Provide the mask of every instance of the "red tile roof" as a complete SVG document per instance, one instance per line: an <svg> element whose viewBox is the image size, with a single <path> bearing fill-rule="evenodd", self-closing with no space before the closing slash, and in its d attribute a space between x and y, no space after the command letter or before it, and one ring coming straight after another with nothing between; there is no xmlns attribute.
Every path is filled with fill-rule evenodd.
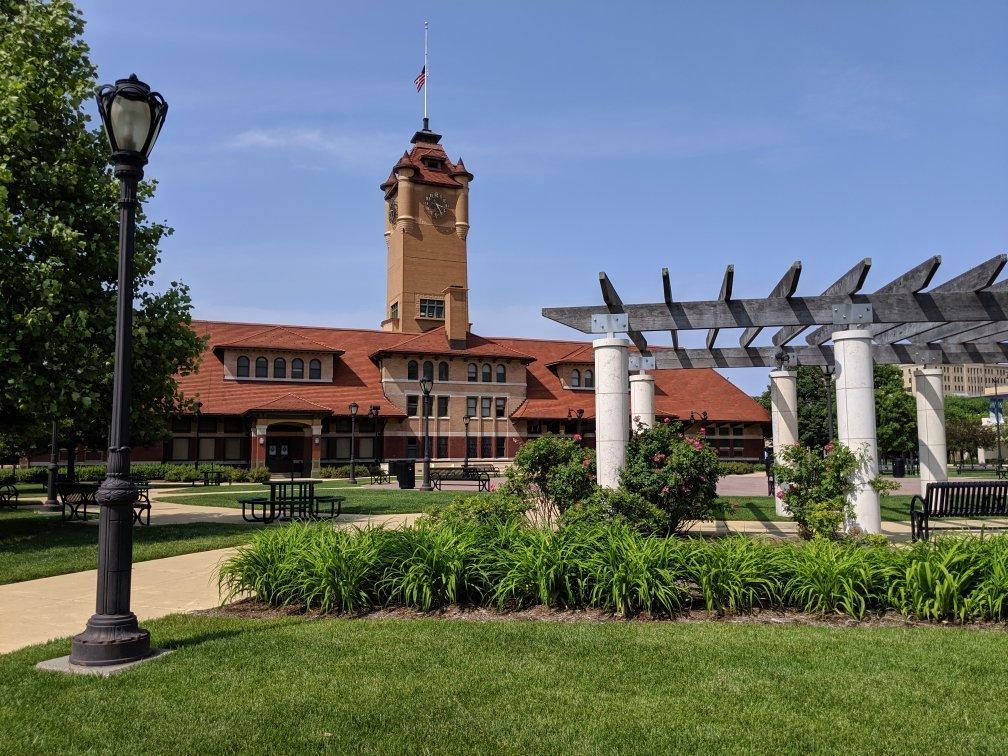
<svg viewBox="0 0 1008 756"><path fill-rule="evenodd" d="M463 184L455 176L466 175L471 181L473 177L460 158L458 163L452 163L444 149L440 144L429 142L418 142L397 162L388 178L379 186L388 196L392 194L397 184L395 170L404 167L412 167L416 173L411 180L425 184L455 188ZM429 168L424 162L423 158L434 158L441 161L442 169Z"/></svg>
<svg viewBox="0 0 1008 756"><path fill-rule="evenodd" d="M470 334L464 350L450 349L442 327L417 336L372 330L193 321L194 331L209 338L200 372L179 378L180 387L186 396L201 398L204 414L240 414L255 410L326 412L347 416L350 401L365 406L378 403L384 416L401 417L405 414L385 397L376 358L384 354L452 355L521 360L527 364L527 399L512 414L512 418L563 419L581 407L588 419L594 417L593 391L565 389L550 366L591 354L591 346L585 342L486 337ZM241 343L270 329L281 329L336 352L334 382L299 383L263 381L223 380L223 363L214 350L214 345ZM714 370L706 369L654 371L656 413L686 417L706 411L711 421L738 422L769 422L769 417L764 408Z"/></svg>
<svg viewBox="0 0 1008 756"><path fill-rule="evenodd" d="M281 326L274 326L265 328L251 335L225 343L214 344L218 348L257 348L290 351L323 352L327 353L342 354L342 350L335 349L331 346L310 338L287 327Z"/></svg>
<svg viewBox="0 0 1008 756"><path fill-rule="evenodd" d="M409 337L394 346L381 348L371 355L374 360L386 354L411 354L506 359L519 360L526 363L535 361L536 358L507 346L498 340L489 340L472 333L467 334L465 347L453 347L447 339L445 328L442 326L418 335Z"/></svg>

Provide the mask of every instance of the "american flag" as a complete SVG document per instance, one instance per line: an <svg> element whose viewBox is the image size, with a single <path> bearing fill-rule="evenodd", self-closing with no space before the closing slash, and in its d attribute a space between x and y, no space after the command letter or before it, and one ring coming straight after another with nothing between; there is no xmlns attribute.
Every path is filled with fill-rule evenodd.
<svg viewBox="0 0 1008 756"><path fill-rule="evenodd" d="M426 74L426 66L424 66L414 81L415 87L418 92L422 90L425 84Z"/></svg>

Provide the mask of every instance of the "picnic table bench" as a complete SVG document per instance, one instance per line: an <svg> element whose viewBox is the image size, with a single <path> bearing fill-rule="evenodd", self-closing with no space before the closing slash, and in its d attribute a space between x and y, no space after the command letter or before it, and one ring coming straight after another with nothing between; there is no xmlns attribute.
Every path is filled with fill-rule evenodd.
<svg viewBox="0 0 1008 756"><path fill-rule="evenodd" d="M0 485L0 507L16 509L19 502L19 492L14 484L9 483Z"/></svg>
<svg viewBox="0 0 1008 756"><path fill-rule="evenodd" d="M369 470L372 485L378 483L387 484L391 482L391 478L390 473L379 467L374 467Z"/></svg>
<svg viewBox="0 0 1008 756"><path fill-rule="evenodd" d="M230 486L232 480L225 470L221 469L213 470L201 470L203 486L215 485L220 486L226 479ZM199 481L195 479L191 481L193 487Z"/></svg>
<svg viewBox="0 0 1008 756"><path fill-rule="evenodd" d="M61 517L63 521L79 519L85 522L88 518L88 507L100 509L96 496L99 486L98 482L59 482L57 486L57 496L62 507ZM138 497L133 504L133 520L135 524L149 525L151 508L149 497L149 482L145 480L134 480L134 485L137 489Z"/></svg>
<svg viewBox="0 0 1008 756"><path fill-rule="evenodd" d="M484 469L480 469L474 466L459 467L434 470L430 472L431 487L441 491L443 482L476 482L478 491L489 491L490 473Z"/></svg>
<svg viewBox="0 0 1008 756"><path fill-rule="evenodd" d="M259 522L267 524L276 520L333 519L339 516L345 497L337 495L315 495L315 484L320 481L316 479L293 479L280 481L274 480L264 484L270 486L270 495L238 499L242 509L243 520L247 522Z"/></svg>
<svg viewBox="0 0 1008 756"><path fill-rule="evenodd" d="M911 538L915 541L919 539L928 540L930 532L930 519L949 518L962 518L996 516L1008 516L1008 481L946 481L927 483L925 496L915 495L910 502Z"/></svg>

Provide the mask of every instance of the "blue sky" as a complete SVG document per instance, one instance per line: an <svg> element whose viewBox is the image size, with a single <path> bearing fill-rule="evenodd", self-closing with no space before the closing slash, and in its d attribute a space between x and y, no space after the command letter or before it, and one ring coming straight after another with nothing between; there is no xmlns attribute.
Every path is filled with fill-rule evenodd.
<svg viewBox="0 0 1008 756"><path fill-rule="evenodd" d="M88 24L85 34L103 81L135 73L166 95L170 113L147 172L161 183L151 211L177 230L165 243L160 278L190 284L197 317L376 328L384 312L383 198L378 188L420 124L422 100L411 85L422 64L422 19L431 23L430 120L452 158L462 155L473 174L469 245L471 318L483 335L577 336L539 316L541 307L600 302L596 273L606 269L626 301L661 300L660 267L670 267L675 297L714 298L726 263L735 263L735 295L765 295L794 259L805 263L799 292L817 293L862 256L874 258L867 291L934 253L944 254L939 281L1008 248L1008 5L1003 2L672 3L222 2L88 0L80 4ZM766 386L765 370L727 372L750 393Z"/></svg>

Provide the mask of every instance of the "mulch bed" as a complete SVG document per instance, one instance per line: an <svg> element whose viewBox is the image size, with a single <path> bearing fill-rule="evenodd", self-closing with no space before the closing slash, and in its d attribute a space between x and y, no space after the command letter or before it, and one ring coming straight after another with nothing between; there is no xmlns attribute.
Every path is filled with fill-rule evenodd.
<svg viewBox="0 0 1008 756"><path fill-rule="evenodd" d="M965 624L908 619L895 612L871 616L859 621L843 615L815 615L792 611L772 610L757 610L749 614L721 616L697 609L673 617L642 614L628 618L596 609L576 610L553 608L541 605L521 610L499 610L490 608L451 606L427 612L406 608L382 608L354 615L331 614L298 606L275 607L250 598L233 603L192 613L205 616L265 620L294 616L316 619L339 617L350 619L392 619L405 620L428 619L482 622L526 621L602 623L611 622L709 623L783 625L844 628L873 627L900 628L931 627L1008 632L1008 622L973 622Z"/></svg>

